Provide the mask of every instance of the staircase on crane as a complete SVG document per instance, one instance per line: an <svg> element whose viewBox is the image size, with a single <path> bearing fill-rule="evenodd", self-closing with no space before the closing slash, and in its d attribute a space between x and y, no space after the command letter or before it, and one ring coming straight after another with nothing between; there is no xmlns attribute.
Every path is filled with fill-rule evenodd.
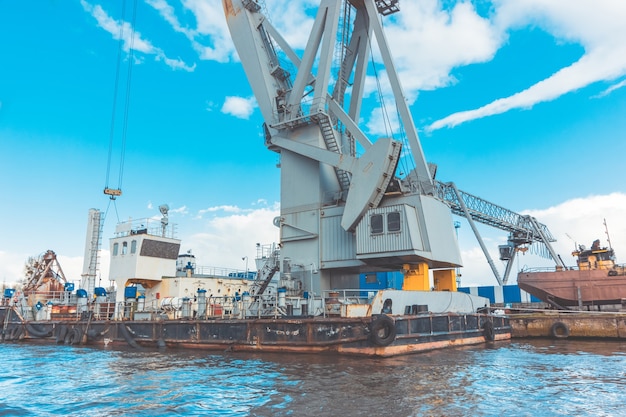
<svg viewBox="0 0 626 417"><path fill-rule="evenodd" d="M266 290L275 274L279 269L279 249L274 248L270 256L266 258L265 262L258 275L256 281L260 284L259 288L256 293L257 296L261 296Z"/></svg>
<svg viewBox="0 0 626 417"><path fill-rule="evenodd" d="M330 151L341 154L342 152L337 140L335 133L335 131L332 126L331 120L328 114L321 112L319 112L311 116L312 120L317 122L320 127L321 133L327 148ZM350 177L349 173L336 167L335 172L339 181L342 191L347 191L350 186Z"/></svg>

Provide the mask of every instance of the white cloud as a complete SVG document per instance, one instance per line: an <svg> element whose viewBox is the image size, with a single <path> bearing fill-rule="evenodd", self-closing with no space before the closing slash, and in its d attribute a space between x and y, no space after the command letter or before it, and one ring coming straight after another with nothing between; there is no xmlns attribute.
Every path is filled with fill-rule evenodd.
<svg viewBox="0 0 626 417"><path fill-rule="evenodd" d="M256 107L256 99L253 97L247 98L232 96L225 97L225 101L220 111L225 114L229 114L235 117L242 119L248 119L251 115Z"/></svg>
<svg viewBox="0 0 626 417"><path fill-rule="evenodd" d="M83 271L83 256L68 256L57 254L57 260L62 269L67 281L69 282L73 282L76 284L80 284L81 280L81 275ZM108 286L108 279L107 284Z"/></svg>
<svg viewBox="0 0 626 417"><path fill-rule="evenodd" d="M601 98L607 96L613 92L614 91L621 88L626 87L626 80L622 80L622 81L612 85L600 93L592 97L593 98Z"/></svg>
<svg viewBox="0 0 626 417"><path fill-rule="evenodd" d="M135 30L134 35L130 23L117 21L109 16L100 5L92 5L83 0L81 0L81 4L86 12L90 13L98 22L98 26L111 34L115 40L122 40L122 47L125 52L129 52L131 48L131 42L133 50L149 54L157 53L155 47L147 40L143 39L140 33Z"/></svg>
<svg viewBox="0 0 626 417"><path fill-rule="evenodd" d="M427 0L416 2L404 2L400 13L393 15L393 19L384 19L385 32L408 105L413 105L420 90L431 90L456 84L457 80L452 74L452 70L457 67L491 60L503 42L503 34L494 28L489 20L480 16L469 2L460 2L449 10L442 10L440 2L436 0ZM377 76L371 75L366 78L366 95L373 93L379 94L387 105L386 111L380 102L379 107L372 110L367 120L366 128L373 135L389 135L390 125L393 132L397 132L399 126L387 74L379 70ZM373 47L376 61L381 62L377 47ZM381 64L377 64L378 69L382 68Z"/></svg>
<svg viewBox="0 0 626 417"><path fill-rule="evenodd" d="M452 69L459 66L488 61L492 59L502 42L502 34L493 28L488 19L480 17L470 2L459 2L449 11L441 9L441 3L436 0L428 0L416 2L403 2L402 11L396 15L398 20L395 24L385 24L386 33L395 63L410 104L414 102L418 90L429 90L443 87L453 84L457 81L451 74Z"/></svg>
<svg viewBox="0 0 626 417"><path fill-rule="evenodd" d="M183 6L193 14L197 23L197 28L192 32L188 32L192 41L192 46L202 60L210 60L224 63L234 59L236 55L233 44L231 40L223 10L222 5L220 0L183 0ZM209 45L204 44L209 41Z"/></svg>
<svg viewBox="0 0 626 417"><path fill-rule="evenodd" d="M189 213L187 206L186 207L185 205L178 208L171 208L169 211L169 213L174 214L178 214L185 215Z"/></svg>
<svg viewBox="0 0 626 417"><path fill-rule="evenodd" d="M143 38L140 32L135 29L134 33L130 23L116 20L109 16L105 10L99 5L92 5L84 0L81 0L81 4L84 10L92 15L96 20L99 27L110 33L115 40L122 40L122 49L129 54L132 46L133 51L141 52L147 55L154 55L156 61L161 61L174 70L194 71L195 65L189 66L179 59L168 58L163 50L154 46L148 39ZM142 62L138 57L136 62Z"/></svg>
<svg viewBox="0 0 626 417"><path fill-rule="evenodd" d="M365 124L365 126L370 134L385 137L392 137L394 132L398 132L400 126L400 122L398 118L398 115L394 107L393 111L388 111L392 109L380 107L372 110Z"/></svg>
<svg viewBox="0 0 626 417"><path fill-rule="evenodd" d="M0 280L9 287L14 286L17 282L21 281L24 275L24 266L26 261L30 255L19 253L15 253L4 251L0 251Z"/></svg>
<svg viewBox="0 0 626 417"><path fill-rule="evenodd" d="M221 206L203 211L215 213L213 217L203 222L192 234L183 237L181 252L191 249L197 259L198 265L206 266L244 269L245 265L241 258L248 256L250 270L256 269L253 261L256 255L256 243L267 244L278 242L279 234L279 229L273 225L273 218L279 215L279 207L277 203L271 206L250 210L232 206Z"/></svg>
<svg viewBox="0 0 626 417"><path fill-rule="evenodd" d="M193 48L201 59L224 63L238 60L225 17L221 0L182 0L183 7L195 17L196 27L190 28L182 25L173 8L166 0L147 0L148 4L159 12L162 17L176 32L183 33L191 42ZM268 11L268 16L292 47L298 49L303 49L306 44L313 20L311 13L312 7L318 5L317 0L304 0L298 1L277 0L267 3Z"/></svg>
<svg viewBox="0 0 626 417"><path fill-rule="evenodd" d="M155 58L156 61L163 61L166 65L175 70L181 70L189 72L193 72L196 67L195 63L191 66L187 65L185 62L180 59L175 59L169 58L162 53L158 53Z"/></svg>
<svg viewBox="0 0 626 417"><path fill-rule="evenodd" d="M555 248L560 253L569 255L571 251L575 249L574 243L589 247L594 240L600 239L603 246L608 246L607 237L603 223L606 220L612 245L616 250L618 258L626 259L626 193L613 193L608 195L599 195L569 200L557 206L538 210L531 210L526 213L532 215L548 226L557 241Z"/></svg>
<svg viewBox="0 0 626 417"><path fill-rule="evenodd" d="M303 50L307 43L317 9L319 5L319 0L300 0L296 1L290 0L275 0L271 2L267 2L268 12L268 17L271 22L291 46L294 50Z"/></svg>
<svg viewBox="0 0 626 417"><path fill-rule="evenodd" d="M182 33L186 35L189 39L193 39L196 33L195 31L187 27L183 27L176 16L174 8L168 4L166 0L146 0L146 3L152 7L157 10L164 20L169 23L176 32Z"/></svg>
<svg viewBox="0 0 626 417"><path fill-rule="evenodd" d="M219 205L221 206L216 206L205 208L207 209L202 209L198 211L198 217L201 218L204 214L211 213L221 212L230 213L241 213L245 211L245 210L240 208L240 207L232 205Z"/></svg>
<svg viewBox="0 0 626 417"><path fill-rule="evenodd" d="M498 0L496 4L494 25L504 31L527 26L539 26L560 41L579 43L585 50L584 55L577 61L522 91L507 97L501 98L476 109L455 113L431 124L427 130L434 130L446 127L452 127L468 121L503 113L513 109L527 109L538 103L549 101L600 81L612 81L626 74L626 31L626 3L618 0L603 0L592 2L581 0L557 0L548 2L539 0Z"/></svg>

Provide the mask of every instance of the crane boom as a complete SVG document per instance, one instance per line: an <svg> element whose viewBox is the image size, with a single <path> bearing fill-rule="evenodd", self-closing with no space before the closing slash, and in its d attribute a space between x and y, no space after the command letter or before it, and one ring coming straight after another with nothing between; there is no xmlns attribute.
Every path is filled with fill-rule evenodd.
<svg viewBox="0 0 626 417"><path fill-rule="evenodd" d="M516 250L519 246L536 244L545 249L546 256L554 260L557 266L564 267L563 262L552 247L551 243L556 241L546 225L540 223L532 216L519 214L466 192L458 190L454 183L450 182L446 183L436 181L437 195L448 203L452 212L467 219L485 255L497 281L501 285L507 283L511 264ZM509 245L513 250L510 258L501 256L501 260L507 261L507 266L502 280L476 228L474 221L509 232Z"/></svg>

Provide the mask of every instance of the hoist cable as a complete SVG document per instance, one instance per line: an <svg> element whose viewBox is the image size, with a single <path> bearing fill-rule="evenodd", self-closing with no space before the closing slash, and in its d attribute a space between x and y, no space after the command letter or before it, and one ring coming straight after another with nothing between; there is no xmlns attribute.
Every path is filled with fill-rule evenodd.
<svg viewBox="0 0 626 417"><path fill-rule="evenodd" d="M106 210L105 209L104 215L101 221L102 224L104 224L106 220L111 204L115 205L114 206L116 216L117 220L117 223L120 223L119 214L117 210L116 201L115 199L109 199Z"/></svg>
<svg viewBox="0 0 626 417"><path fill-rule="evenodd" d="M109 183L112 154L115 129L115 123L119 83L121 60L123 48L124 30L124 23L120 24L119 33L118 51L116 65L115 79L113 93L113 101L111 121L110 129L109 142L106 176L105 189L109 189ZM122 0L122 17L125 15L126 0Z"/></svg>
<svg viewBox="0 0 626 417"><path fill-rule="evenodd" d="M381 111L386 133L389 138L394 139L393 126L386 108L384 95L382 89L379 76L373 54L370 57L376 83L378 99L381 104ZM408 173L410 167L408 165L405 158L400 158L398 164ZM406 138L406 134L400 133L403 148L408 148L408 142ZM397 119L403 133L404 130L398 108L396 103ZM372 45L371 38L368 34L368 42L370 45L370 52L372 49ZM413 160L413 166L415 163Z"/></svg>
<svg viewBox="0 0 626 417"><path fill-rule="evenodd" d="M120 158L120 167L118 185L118 189L121 189L123 176L125 155L125 151L127 132L128 119L130 99L130 93L134 55L135 24L136 23L137 7L137 0L134 0L133 11L131 26L131 34L129 50L129 60L128 67L126 91L124 115L123 121L122 144Z"/></svg>
<svg viewBox="0 0 626 417"><path fill-rule="evenodd" d="M371 60L372 66L374 73L374 78L376 81L377 93L379 102L380 102L383 121L384 122L385 132L389 137L393 137L391 126L388 115L386 109L385 103L384 96L382 92L382 88L380 83L380 79L377 71L376 66L373 55L372 53ZM371 49L371 38L370 40L370 51Z"/></svg>

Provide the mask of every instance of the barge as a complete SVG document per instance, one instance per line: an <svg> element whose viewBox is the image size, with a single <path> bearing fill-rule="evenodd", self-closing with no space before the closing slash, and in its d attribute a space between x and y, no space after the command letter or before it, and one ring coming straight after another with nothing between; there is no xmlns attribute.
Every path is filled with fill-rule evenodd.
<svg viewBox="0 0 626 417"><path fill-rule="evenodd" d="M435 165L427 163L391 55L380 19L399 11L398 1L359 0L321 1L304 51L300 57L264 14L263 3L256 0L222 0L226 22L264 122L262 132L265 147L279 155L281 201L280 214L273 220L279 234L278 245L258 245L256 273L201 270L187 254L177 269L181 242L172 235L165 205L160 207L163 216L154 227L150 220L120 223L110 243L112 288L95 287L101 224L98 210L90 211L83 279L77 291L64 283L61 293L38 287L6 295L0 312L3 340L79 344L144 346L281 352L340 353L373 356L387 356L511 339L508 317L490 313L488 299L458 292L456 271L462 264L449 198L439 193ZM368 137L361 114L370 59L376 45L383 61L399 119L397 132L377 139ZM402 288L359 286L360 275L390 271L403 271ZM41 280L63 280L61 274L48 274ZM105 193L113 199L122 191L106 189Z"/></svg>
<svg viewBox="0 0 626 417"><path fill-rule="evenodd" d="M355 289L329 290L319 295L310 292L299 296L287 295L285 279L267 279L267 274L275 270L280 254L276 245L258 245L257 272L198 267L191 253L177 255L181 241L163 233L162 221L155 226L153 218L119 223L115 237L111 239L111 275L116 292L97 286L88 294L89 283L84 282L75 291L73 283L66 281L54 252L49 251L42 257L41 270L22 291L6 290L0 306L1 339L6 342L51 343L102 347L123 346L154 348L182 348L227 351L251 351L303 353L333 353L370 356L391 356L469 344L477 344L510 339L510 325L506 316L489 314L489 301L485 298L454 292ZM90 219L98 212L91 210Z"/></svg>

